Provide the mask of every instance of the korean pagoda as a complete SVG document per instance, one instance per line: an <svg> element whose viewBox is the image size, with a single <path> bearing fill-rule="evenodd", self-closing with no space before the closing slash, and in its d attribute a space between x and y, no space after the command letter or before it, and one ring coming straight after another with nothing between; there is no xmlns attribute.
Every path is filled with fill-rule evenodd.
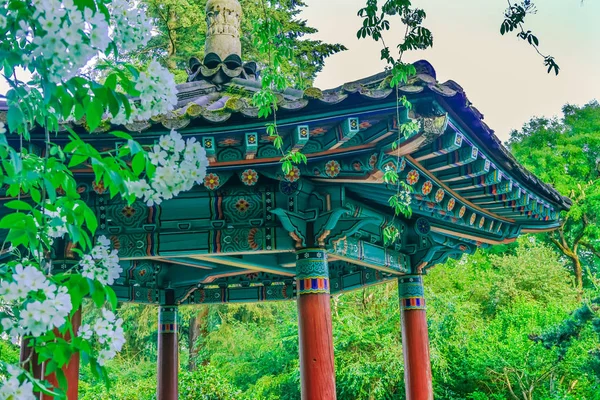
<svg viewBox="0 0 600 400"><path fill-rule="evenodd" d="M522 234L550 231L560 226L559 213L570 208L571 202L520 165L489 128L460 85L453 81L437 82L435 69L425 60L414 63L417 74L398 90L413 104L412 110L398 109L395 89L390 88L389 74L385 72L331 89L286 90L278 94L278 128L286 150L302 151L309 161L284 174L281 167L281 152L275 148L250 97L261 88L259 65L243 60L240 41L242 9L237 0L209 0L207 6L207 38L204 58L190 60L188 82L178 86L178 107L171 114L116 127L107 122L91 134L75 123L71 126L98 149L119 146L112 136L94 134L116 129L129 131L143 144L151 144L174 128L186 138L194 137L204 146L210 162L204 184L152 208L139 201L130 206L118 197L111 199L101 182L94 182L91 170L79 172L80 193L97 214L100 224L98 233L108 236L119 251L124 272L113 287L120 301L155 304L159 313L158 340L158 400L178 399L177 309L181 305L281 301L297 302L302 400L336 399L330 295L392 281L398 281L407 400L433 399L423 278L428 269L449 259L472 253L478 248L513 242ZM412 217L395 216L387 201L397 188L382 181L386 170L395 169L401 179L414 189L411 195ZM76 262L70 242L59 242L54 269L65 269ZM77 399L78 362L69 364L69 400ZM420 127L397 144L399 125L412 119ZM383 230L391 224L399 234L393 245L384 245Z"/></svg>

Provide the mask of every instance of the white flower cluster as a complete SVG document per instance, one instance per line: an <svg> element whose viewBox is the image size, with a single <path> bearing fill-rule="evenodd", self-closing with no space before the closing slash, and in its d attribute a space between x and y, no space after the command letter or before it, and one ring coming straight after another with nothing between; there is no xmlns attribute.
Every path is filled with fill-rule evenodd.
<svg viewBox="0 0 600 400"><path fill-rule="evenodd" d="M47 235L51 238L62 238L67 232L67 220L65 216L61 214L61 209L58 207L56 211L51 211L47 209L44 210L44 214L48 217L47 230Z"/></svg>
<svg viewBox="0 0 600 400"><path fill-rule="evenodd" d="M94 339L101 347L98 353L97 361L102 366L109 360L115 357L117 353L121 350L125 342L124 331L122 327L123 320L121 318L117 319L114 313L106 309L102 309L102 317L97 318L93 324L85 324L80 327L77 335L86 340L90 340Z"/></svg>
<svg viewBox="0 0 600 400"><path fill-rule="evenodd" d="M0 134L4 134L6 133L6 129L5 125L1 120L0 123Z"/></svg>
<svg viewBox="0 0 600 400"><path fill-rule="evenodd" d="M141 93L139 100L132 104L132 109L130 117L126 119L123 109L112 121L113 123L122 124L138 120L148 120L155 116L171 112L177 104L177 89L173 75L165 68L160 65L157 61L153 60L149 65L146 71L140 73L136 81L135 89Z"/></svg>
<svg viewBox="0 0 600 400"><path fill-rule="evenodd" d="M20 303L20 311L18 315L4 317L0 321L3 331L13 337L27 335L38 337L52 329L62 327L72 309L71 296L67 293L67 288L62 286L58 287L49 280L39 269L32 265L16 264L11 280L1 280L0 285L0 297L3 303Z"/></svg>
<svg viewBox="0 0 600 400"><path fill-rule="evenodd" d="M110 5L111 15L111 25L113 29L112 36L118 48L124 51L132 51L139 47L147 44L151 37L151 33L152 27L144 9L136 2L124 0L113 0Z"/></svg>
<svg viewBox="0 0 600 400"><path fill-rule="evenodd" d="M100 236L98 239L97 245L92 249L90 254L85 255L80 263L82 270L81 272L84 277L97 281L104 285L111 285L119 278L122 268L119 263L118 253L116 249L110 250L111 241L104 236Z"/></svg>
<svg viewBox="0 0 600 400"><path fill-rule="evenodd" d="M72 78L97 54L107 52L112 41L122 50L132 50L147 43L151 37L151 21L142 8L136 8L135 3L124 0L114 0L110 19L103 13L86 7L82 10L71 0L32 0L33 16L32 21L20 20L16 38L21 42L32 41L32 50L24 61L30 62L39 57L47 61L49 76L55 83ZM17 14L9 16L18 18Z"/></svg>
<svg viewBox="0 0 600 400"><path fill-rule="evenodd" d="M22 370L12 365L6 365L7 375L3 379L0 373L0 400L36 400L37 398L33 392L33 384L27 380L20 381L19 378L23 372Z"/></svg>
<svg viewBox="0 0 600 400"><path fill-rule="evenodd" d="M400 191L397 196L398 196L399 203L403 204L408 207L409 206L410 206L412 200L411 195L409 191L403 190L404 191Z"/></svg>
<svg viewBox="0 0 600 400"><path fill-rule="evenodd" d="M100 51L105 51L110 43L108 22L104 14L85 8L83 12L77 8L72 0L33 0L33 6L35 10L33 17L40 25L43 32L36 31L33 39L34 49L31 54L30 62L35 58L40 57L49 62L49 74L51 79L56 82L74 77L80 69ZM25 21L21 21L21 30L17 33L17 37L25 39L34 33Z"/></svg>
<svg viewBox="0 0 600 400"><path fill-rule="evenodd" d="M208 164L205 149L193 137L184 141L181 135L174 130L168 135L161 136L158 143L148 155L152 164L156 165L156 171L149 183L144 179L137 181L126 181L129 193L134 195L138 198L143 198L149 207L177 196L180 192L190 190L194 184L201 184L205 177Z"/></svg>

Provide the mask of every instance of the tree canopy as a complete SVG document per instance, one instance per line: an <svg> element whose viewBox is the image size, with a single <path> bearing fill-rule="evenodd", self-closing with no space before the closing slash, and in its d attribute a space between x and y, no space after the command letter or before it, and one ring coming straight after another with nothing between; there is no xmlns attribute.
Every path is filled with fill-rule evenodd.
<svg viewBox="0 0 600 400"><path fill-rule="evenodd" d="M545 238L553 243L562 254L570 259L579 290L584 286L584 269L596 274L600 260L600 229L598 225L600 212L600 123L600 103L593 101L581 107L570 105L563 106L563 118L534 118L519 131L512 132L509 142L510 149L518 160L527 168L542 180L555 186L560 193L571 198L574 206L563 217L564 224L556 231L546 234Z"/></svg>
<svg viewBox="0 0 600 400"><path fill-rule="evenodd" d="M130 54L131 58L141 63L152 57L159 59L175 74L178 81L185 81L185 70L191 57L203 58L206 31L207 30L205 8L207 0L142 0L141 3L147 7L149 15L154 18L157 32L145 47ZM293 56L294 68L283 72L295 78L293 80L297 86L310 86L317 73L322 70L326 58L346 49L343 45L327 43L306 37L318 31L298 16L306 3L301 0L264 1L260 0L240 0L244 13L242 24L242 32L253 32L253 25L263 19L265 14L282 24L282 30L292 40L294 52ZM242 35L242 51L245 61L254 61L263 65L267 64L268 55L259 51L252 35Z"/></svg>

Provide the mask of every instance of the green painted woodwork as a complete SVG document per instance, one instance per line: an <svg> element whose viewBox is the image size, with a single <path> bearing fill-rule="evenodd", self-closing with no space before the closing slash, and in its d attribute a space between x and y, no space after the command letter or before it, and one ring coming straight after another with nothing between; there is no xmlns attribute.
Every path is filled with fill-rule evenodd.
<svg viewBox="0 0 600 400"><path fill-rule="evenodd" d="M119 251L124 272L114 285L119 300L158 304L164 303L167 291L174 291L176 304L203 304L294 300L299 294L299 281L309 279L328 279L328 285L316 289L336 293L425 272L434 265L489 244L514 239L524 226L541 228L557 224L559 205L495 161L494 154L444 111L436 108L434 94L416 95L412 112L400 109L401 121L416 120L420 129L402 138L399 149L392 150L392 142L398 138L395 102L381 99L385 91L371 91L366 101L328 103L327 108L316 106L301 112L291 112L295 104L285 103L278 115L278 128L286 148L303 151L309 161L284 176L279 161L282 153L274 147L260 119L232 116L226 124L198 124L179 130L186 138L195 137L204 147L211 162L204 185L151 208L138 201L130 206L104 192L102 183L91 182L86 173L81 176L81 194L99 216L98 234L106 234ZM397 188L381 181L386 168L396 169L400 178L413 188L412 200L413 218L394 217L387 201ZM64 271L74 262L69 243L58 240L55 247L55 270ZM398 241L384 247L382 229L391 224L399 230ZM152 128L139 141L151 146L162 130ZM114 142L100 142L98 134L89 137L99 145L114 146ZM310 271L308 265L321 267L318 274ZM314 254L307 247L320 248Z"/></svg>
<svg viewBox="0 0 600 400"><path fill-rule="evenodd" d="M437 172L472 163L477 160L479 152L477 147L465 146L455 151L449 152L447 154L428 159L420 163L431 172Z"/></svg>
<svg viewBox="0 0 600 400"><path fill-rule="evenodd" d="M461 147L463 143L463 135L457 132L449 132L434 140L430 147L418 151L413 154L413 158L420 162L421 161L426 160L455 151Z"/></svg>

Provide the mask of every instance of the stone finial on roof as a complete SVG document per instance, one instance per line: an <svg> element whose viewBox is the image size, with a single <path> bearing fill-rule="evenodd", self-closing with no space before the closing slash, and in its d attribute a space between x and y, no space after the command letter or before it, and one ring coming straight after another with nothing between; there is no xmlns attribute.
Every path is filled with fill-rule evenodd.
<svg viewBox="0 0 600 400"><path fill-rule="evenodd" d="M222 61L231 56L236 56L241 60L240 26L243 14L241 6L237 0L209 0L206 5L206 11L207 33L205 51L205 62L208 56L212 54L216 55Z"/></svg>
<svg viewBox="0 0 600 400"><path fill-rule="evenodd" d="M233 78L238 77L249 79L256 79L257 67L255 63L242 64L240 35L243 13L242 8L238 0L208 0L206 7L207 32L206 36L205 55L202 61L195 57L190 60L189 65L190 71L188 81L196 81L203 80L219 85L226 83Z"/></svg>

